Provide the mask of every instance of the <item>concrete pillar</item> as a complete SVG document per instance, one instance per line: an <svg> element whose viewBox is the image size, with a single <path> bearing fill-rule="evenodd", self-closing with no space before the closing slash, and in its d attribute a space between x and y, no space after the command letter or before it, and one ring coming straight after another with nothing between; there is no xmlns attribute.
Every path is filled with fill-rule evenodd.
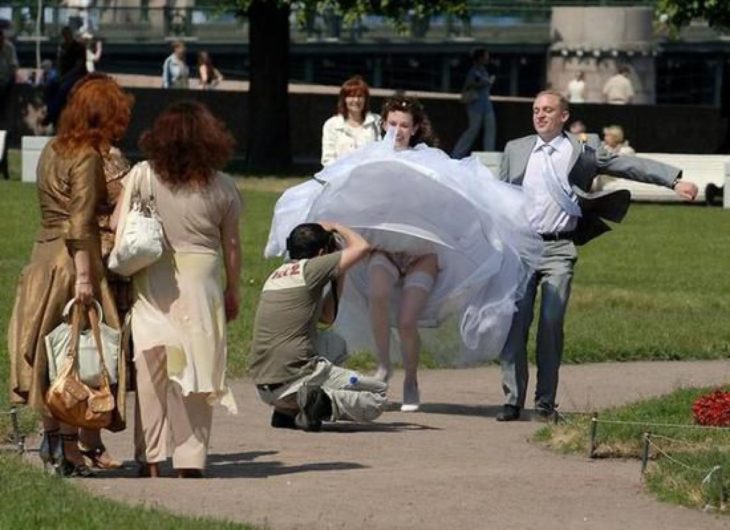
<svg viewBox="0 0 730 530"><path fill-rule="evenodd" d="M632 103L655 104L655 80L653 26L653 9L649 7L553 7L551 25L552 44L549 51L547 70L547 80L551 87L566 92L568 84L580 70L586 74L586 102L604 102L602 89L608 78L614 75L620 65L628 65L635 94Z"/></svg>

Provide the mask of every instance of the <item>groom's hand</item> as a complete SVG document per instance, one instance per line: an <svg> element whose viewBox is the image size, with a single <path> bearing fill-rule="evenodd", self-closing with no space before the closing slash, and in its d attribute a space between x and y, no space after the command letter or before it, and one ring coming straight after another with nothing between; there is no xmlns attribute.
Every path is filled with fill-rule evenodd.
<svg viewBox="0 0 730 530"><path fill-rule="evenodd" d="M680 181L674 186L674 190L677 195L686 200L693 200L697 197L698 191L698 187L694 183L682 181Z"/></svg>

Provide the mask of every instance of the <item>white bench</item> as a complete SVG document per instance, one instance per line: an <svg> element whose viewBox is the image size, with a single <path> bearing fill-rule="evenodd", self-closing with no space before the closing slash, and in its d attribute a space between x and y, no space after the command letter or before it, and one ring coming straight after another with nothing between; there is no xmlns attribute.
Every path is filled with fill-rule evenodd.
<svg viewBox="0 0 730 530"><path fill-rule="evenodd" d="M730 155L708 155L653 153L639 153L637 156L665 163L683 169L683 180L695 183L698 187L699 191L697 200L702 201L706 199L707 188L711 185L722 188L725 182L726 176L730 178ZM622 189L627 189L631 192L632 200L641 201L672 202L681 200L673 191L667 188L650 184L640 183L624 179L601 176L601 189L607 190ZM474 152L478 159L498 177L502 152ZM730 203L724 207L730 207Z"/></svg>
<svg viewBox="0 0 730 530"><path fill-rule="evenodd" d="M0 174L5 178L9 178L8 164L7 155L6 143L7 139L7 130L0 130Z"/></svg>
<svg viewBox="0 0 730 530"><path fill-rule="evenodd" d="M36 182L36 170L41 152L47 143L53 137L47 136L23 136L21 140L21 149L22 169L21 178L22 182Z"/></svg>

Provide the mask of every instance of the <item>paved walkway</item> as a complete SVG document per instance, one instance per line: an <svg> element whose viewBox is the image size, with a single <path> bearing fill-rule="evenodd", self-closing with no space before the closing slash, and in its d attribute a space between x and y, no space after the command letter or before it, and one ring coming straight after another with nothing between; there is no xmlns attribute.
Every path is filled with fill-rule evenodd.
<svg viewBox="0 0 730 530"><path fill-rule="evenodd" d="M377 423L362 428L346 424L332 426L319 434L268 428L269 409L256 400L250 380L238 380L232 385L242 411L236 417L219 410L215 416L208 475L204 480L137 479L130 467L111 476L78 482L102 495L166 508L174 512L227 518L276 529L303 528L338 528L357 529L390 528L607 529L729 529L730 519L657 502L642 486L638 461L599 460L556 454L528 440L541 424L525 421L499 425L493 418L502 400L497 367L460 370L424 370L421 375L423 412L411 414L386 412ZM563 366L560 395L562 411L587 410L630 402L648 396L668 392L680 386L710 385L730 382L730 361L633 363ZM132 460L132 429L106 438L114 455ZM394 399L399 399L403 373L397 373L392 385Z"/></svg>

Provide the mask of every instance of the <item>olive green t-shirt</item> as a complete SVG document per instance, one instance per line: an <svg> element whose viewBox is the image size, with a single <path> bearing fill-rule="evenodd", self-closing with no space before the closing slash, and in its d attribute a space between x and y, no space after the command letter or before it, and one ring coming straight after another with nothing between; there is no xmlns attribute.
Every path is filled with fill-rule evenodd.
<svg viewBox="0 0 730 530"><path fill-rule="evenodd" d="M249 370L256 384L271 384L284 383L295 380L313 371L317 354L313 346L317 323L320 313L323 288L337 275L341 252L336 252L328 255L285 263L273 272L264 284L255 318Z"/></svg>

